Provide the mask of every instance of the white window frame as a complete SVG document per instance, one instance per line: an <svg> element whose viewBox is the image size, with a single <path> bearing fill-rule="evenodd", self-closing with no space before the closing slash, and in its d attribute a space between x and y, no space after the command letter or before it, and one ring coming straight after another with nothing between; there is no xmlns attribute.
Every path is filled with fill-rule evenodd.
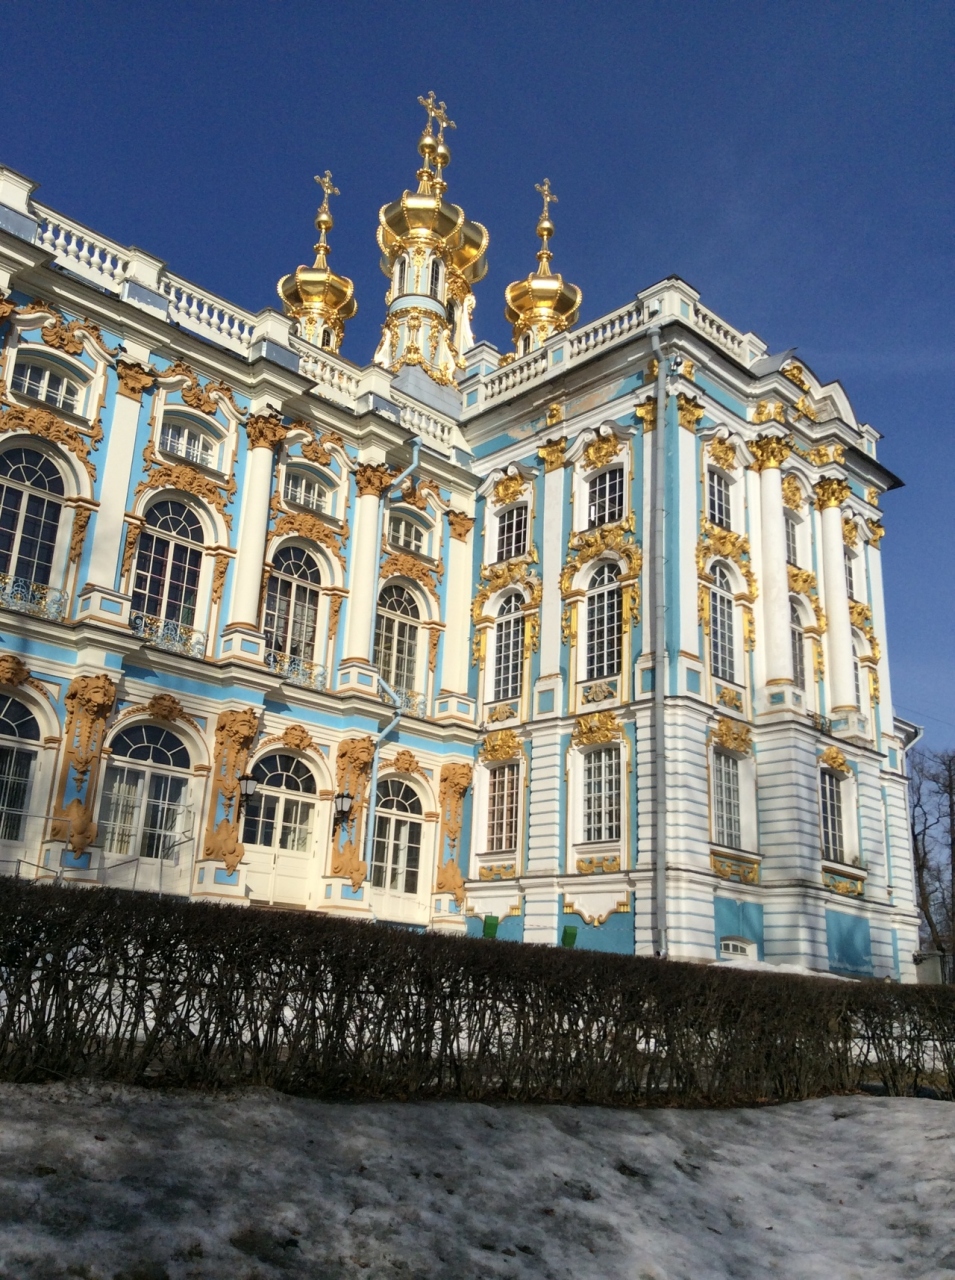
<svg viewBox="0 0 955 1280"><path fill-rule="evenodd" d="M732 589L732 576L726 567L718 563L711 568L713 582L710 586L709 666L712 678L735 684L744 682L738 679L739 660L735 594ZM729 632L728 637L724 635L722 629L724 619L720 610L725 611L725 619ZM723 575L728 585L724 586L718 582L718 574Z"/></svg>
<svg viewBox="0 0 955 1280"><path fill-rule="evenodd" d="M418 522L402 512L390 512L388 522L388 541L391 545L416 554L424 555L426 545L425 530Z"/></svg>
<svg viewBox="0 0 955 1280"><path fill-rule="evenodd" d="M12 368L10 376L10 388L15 394L35 403L40 403L78 417L85 417L86 394L89 386L89 374L86 379L81 378L71 369L67 369L44 358L38 353L25 346L12 352ZM36 389L32 391L23 385L18 386L17 366L27 366L25 381L28 386L31 382ZM49 395L50 378L60 378L61 386L51 399ZM71 404L66 403L68 388L72 388ZM39 380L30 376L38 371L40 375Z"/></svg>
<svg viewBox="0 0 955 1280"><path fill-rule="evenodd" d="M608 524L618 524L625 518L627 506L626 481L626 468L621 462L603 470L588 478L586 487L587 509L587 525L589 529L599 528ZM619 511L615 514L611 514L609 495L612 478L619 476ZM602 487L603 493L595 495L595 491Z"/></svg>
<svg viewBox="0 0 955 1280"><path fill-rule="evenodd" d="M517 593L512 592L504 597L498 607L493 630L494 646L492 669L488 674L487 702L495 702L519 700L523 694L524 682L524 652L526 629L526 620L523 611L523 598ZM505 606L510 606L513 601L516 607L510 608L507 613L501 613ZM506 664L506 673L502 664Z"/></svg>
<svg viewBox="0 0 955 1280"><path fill-rule="evenodd" d="M710 466L707 472L706 501L707 520L717 527L729 530L733 529L733 483L720 469ZM720 517L715 520L714 515Z"/></svg>
<svg viewBox="0 0 955 1280"><path fill-rule="evenodd" d="M220 471L221 441L209 432L193 422L178 416L172 416L160 422L159 437L159 451L168 457L178 458L211 470Z"/></svg>
<svg viewBox="0 0 955 1280"><path fill-rule="evenodd" d="M624 802L624 780L626 763L621 743L612 743L581 752L581 818L580 845L620 845L624 828L625 807Z"/></svg>
<svg viewBox="0 0 955 1280"><path fill-rule="evenodd" d="M293 465L286 466L283 481L283 497L285 501L299 508L324 514L329 512L329 489L322 479L302 468ZM297 495L289 491L295 488L297 483L301 492ZM313 492L306 496L305 490L309 485Z"/></svg>

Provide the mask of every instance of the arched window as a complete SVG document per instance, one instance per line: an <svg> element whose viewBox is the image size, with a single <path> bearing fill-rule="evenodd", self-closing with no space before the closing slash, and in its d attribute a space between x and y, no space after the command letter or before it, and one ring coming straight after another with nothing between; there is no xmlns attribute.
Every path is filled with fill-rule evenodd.
<svg viewBox="0 0 955 1280"><path fill-rule="evenodd" d="M411 692L415 688L418 628L415 624L419 617L418 606L412 593L398 584L388 583L379 595L375 634L374 663L384 680L396 690Z"/></svg>
<svg viewBox="0 0 955 1280"><path fill-rule="evenodd" d="M64 484L60 472L50 459L35 449L18 447L7 449L0 457L0 586L27 593L31 586L47 586L50 580L64 493Z"/></svg>
<svg viewBox="0 0 955 1280"><path fill-rule="evenodd" d="M317 629L320 576L319 565L314 555L299 546L284 546L276 552L268 582L263 629L270 660L280 655L310 663L313 659Z"/></svg>
<svg viewBox="0 0 955 1280"><path fill-rule="evenodd" d="M119 858L140 857L173 861L185 839L189 754L181 739L169 730L153 724L138 724L117 733L110 744L110 762L106 771L100 814L100 833L105 851Z"/></svg>
<svg viewBox="0 0 955 1280"><path fill-rule="evenodd" d="M716 843L725 847L737 849L742 849L741 831L739 765L738 759L716 750L713 756L714 838Z"/></svg>
<svg viewBox="0 0 955 1280"><path fill-rule="evenodd" d="M793 675L795 688L805 691L806 683L804 643L804 635L799 610L795 603L791 603L791 636Z"/></svg>
<svg viewBox="0 0 955 1280"><path fill-rule="evenodd" d="M522 685L525 621L521 610L522 600L519 594L513 593L505 598L498 611L498 620L496 624L495 638L494 701L521 697Z"/></svg>
<svg viewBox="0 0 955 1280"><path fill-rule="evenodd" d="M618 579L619 571L616 565L605 563L599 566L591 578L588 590L587 605L586 679L597 679L617 674L620 668L621 654L621 592Z"/></svg>
<svg viewBox="0 0 955 1280"><path fill-rule="evenodd" d="M440 262L437 258L433 258L431 262L429 284L429 290L430 296L436 299L439 297L440 273Z"/></svg>
<svg viewBox="0 0 955 1280"><path fill-rule="evenodd" d="M841 780L837 775L827 770L823 770L820 776L820 808L822 847L823 857L830 861L845 862L844 832L843 828Z"/></svg>
<svg viewBox="0 0 955 1280"><path fill-rule="evenodd" d="M317 789L313 773L301 759L288 754L280 753L265 757L253 766L252 773L259 785L254 795L246 801L244 813L243 840L246 844L301 853L310 851Z"/></svg>
<svg viewBox="0 0 955 1280"><path fill-rule="evenodd" d="M415 521L403 516L392 516L389 523L389 541L393 544L414 552L421 553L423 545L423 531L420 525Z"/></svg>
<svg viewBox="0 0 955 1280"><path fill-rule="evenodd" d="M329 349L332 345L332 332L327 328L323 328L322 334L321 345L322 349Z"/></svg>
<svg viewBox="0 0 955 1280"><path fill-rule="evenodd" d="M51 370L44 365L17 361L11 383L13 392L39 400L71 412L75 411L81 390L76 382Z"/></svg>
<svg viewBox="0 0 955 1280"><path fill-rule="evenodd" d="M587 752L584 758L584 842L619 840L621 832L621 776L619 747L611 746Z"/></svg>
<svg viewBox="0 0 955 1280"><path fill-rule="evenodd" d="M421 802L413 788L400 780L389 779L380 783L377 790L376 820L371 872L372 886L412 895L417 892L420 866L421 836Z"/></svg>
<svg viewBox="0 0 955 1280"><path fill-rule="evenodd" d="M526 333L522 338L521 343L521 354L525 355L529 353L531 349L532 338L530 334Z"/></svg>
<svg viewBox="0 0 955 1280"><path fill-rule="evenodd" d="M0 695L0 841L19 841L23 838L24 823L29 810L30 793L37 752L23 747L24 742L39 742L40 730L37 720L25 705L12 697Z"/></svg>
<svg viewBox="0 0 955 1280"><path fill-rule="evenodd" d="M731 515L730 488L728 480L719 472L711 469L708 473L708 516L710 523L726 529L731 528Z"/></svg>
<svg viewBox="0 0 955 1280"><path fill-rule="evenodd" d="M286 500L294 505L321 512L326 511L327 496L326 489L318 480L308 473L294 470L287 470L285 478L284 496Z"/></svg>
<svg viewBox="0 0 955 1280"><path fill-rule="evenodd" d="M196 427L179 422L163 423L160 438L160 449L165 453L211 468L216 466L216 446L207 434Z"/></svg>
<svg viewBox="0 0 955 1280"><path fill-rule="evenodd" d="M713 572L713 586L710 592L710 629L711 673L718 678L731 681L735 680L734 633L734 605L730 581L725 569L718 565Z"/></svg>
<svg viewBox="0 0 955 1280"><path fill-rule="evenodd" d="M397 298L404 295L406 287L407 265L406 259L403 257L398 260L395 286Z"/></svg>
<svg viewBox="0 0 955 1280"><path fill-rule="evenodd" d="M605 524L618 522L623 518L624 504L624 473L622 468L613 468L594 477L588 483L588 527L594 528Z"/></svg>
<svg viewBox="0 0 955 1280"><path fill-rule="evenodd" d="M145 527L139 538L131 602L131 613L150 620L191 628L195 622L202 555L203 533L198 517L180 501L164 500L153 504L145 518ZM161 629L145 627L146 632Z"/></svg>
<svg viewBox="0 0 955 1280"><path fill-rule="evenodd" d="M528 508L523 504L508 509L501 514L498 519L497 561L504 561L526 554L527 545Z"/></svg>

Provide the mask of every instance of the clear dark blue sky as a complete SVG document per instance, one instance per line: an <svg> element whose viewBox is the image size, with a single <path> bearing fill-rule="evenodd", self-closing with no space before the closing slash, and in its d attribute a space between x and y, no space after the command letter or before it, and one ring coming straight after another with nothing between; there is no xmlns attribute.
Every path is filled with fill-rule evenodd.
<svg viewBox="0 0 955 1280"><path fill-rule="evenodd" d="M953 92L955 9L950 0L630 3L324 3L289 0L105 3L3 5L4 104L0 160L40 182L39 199L126 244L135 244L165 259L176 272L252 310L276 303L275 280L309 258L316 193L312 175L330 167L343 194L334 204L333 263L355 279L360 312L349 328L344 353L360 364L369 361L381 326L384 288L374 238L378 208L412 182L422 114L415 97L433 87L455 118L448 194L490 229L490 273L478 291L477 334L505 346L502 289L533 266L536 182L549 175L557 193L555 267L583 288L585 321L622 304L640 289L673 272L687 279L718 314L777 349L793 346L823 379L841 379L860 416L885 434L880 456L908 485L885 500L884 551L895 696L899 713L923 722L933 745L955 745L955 537L955 344L953 332Z"/></svg>

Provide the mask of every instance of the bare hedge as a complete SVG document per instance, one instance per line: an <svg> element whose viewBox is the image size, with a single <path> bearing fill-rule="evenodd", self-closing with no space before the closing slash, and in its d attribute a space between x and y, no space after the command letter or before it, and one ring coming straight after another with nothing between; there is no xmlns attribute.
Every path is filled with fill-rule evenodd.
<svg viewBox="0 0 955 1280"><path fill-rule="evenodd" d="M75 1077L207 1089L253 1084L314 1096L397 1098L434 1097L613 1104L732 1105L800 1099L880 1084L893 1095L929 1086L950 1097L955 1089L955 993L951 989L832 981L418 933L320 916L238 910L113 891L87 892L4 881L0 881L0 1079L38 1082Z"/></svg>

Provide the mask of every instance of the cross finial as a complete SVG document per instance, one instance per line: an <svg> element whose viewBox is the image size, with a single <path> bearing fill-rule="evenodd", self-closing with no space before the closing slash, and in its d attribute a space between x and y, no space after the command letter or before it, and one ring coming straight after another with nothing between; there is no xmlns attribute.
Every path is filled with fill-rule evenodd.
<svg viewBox="0 0 955 1280"><path fill-rule="evenodd" d="M419 95L418 100L419 104L424 107L428 115L428 120L427 131L432 133L432 123L438 113L438 106L435 99L435 92L431 90L427 98Z"/></svg>
<svg viewBox="0 0 955 1280"><path fill-rule="evenodd" d="M535 189L541 194L543 201L543 210L542 217L549 218L549 203L558 203L558 198L551 190L549 178L545 178L542 184L535 184Z"/></svg>
<svg viewBox="0 0 955 1280"><path fill-rule="evenodd" d="M433 121L438 121L438 131L437 136L439 140L443 140L444 128L456 129L456 124L448 118L446 102L436 100L435 92L431 90L427 98L419 95L418 102L428 112L428 132L433 132Z"/></svg>
<svg viewBox="0 0 955 1280"><path fill-rule="evenodd" d="M324 176L316 175L314 179L316 183L320 185L324 193L322 208L328 210L328 204L329 196L334 195L340 195L339 189L333 185L331 170L326 169Z"/></svg>

